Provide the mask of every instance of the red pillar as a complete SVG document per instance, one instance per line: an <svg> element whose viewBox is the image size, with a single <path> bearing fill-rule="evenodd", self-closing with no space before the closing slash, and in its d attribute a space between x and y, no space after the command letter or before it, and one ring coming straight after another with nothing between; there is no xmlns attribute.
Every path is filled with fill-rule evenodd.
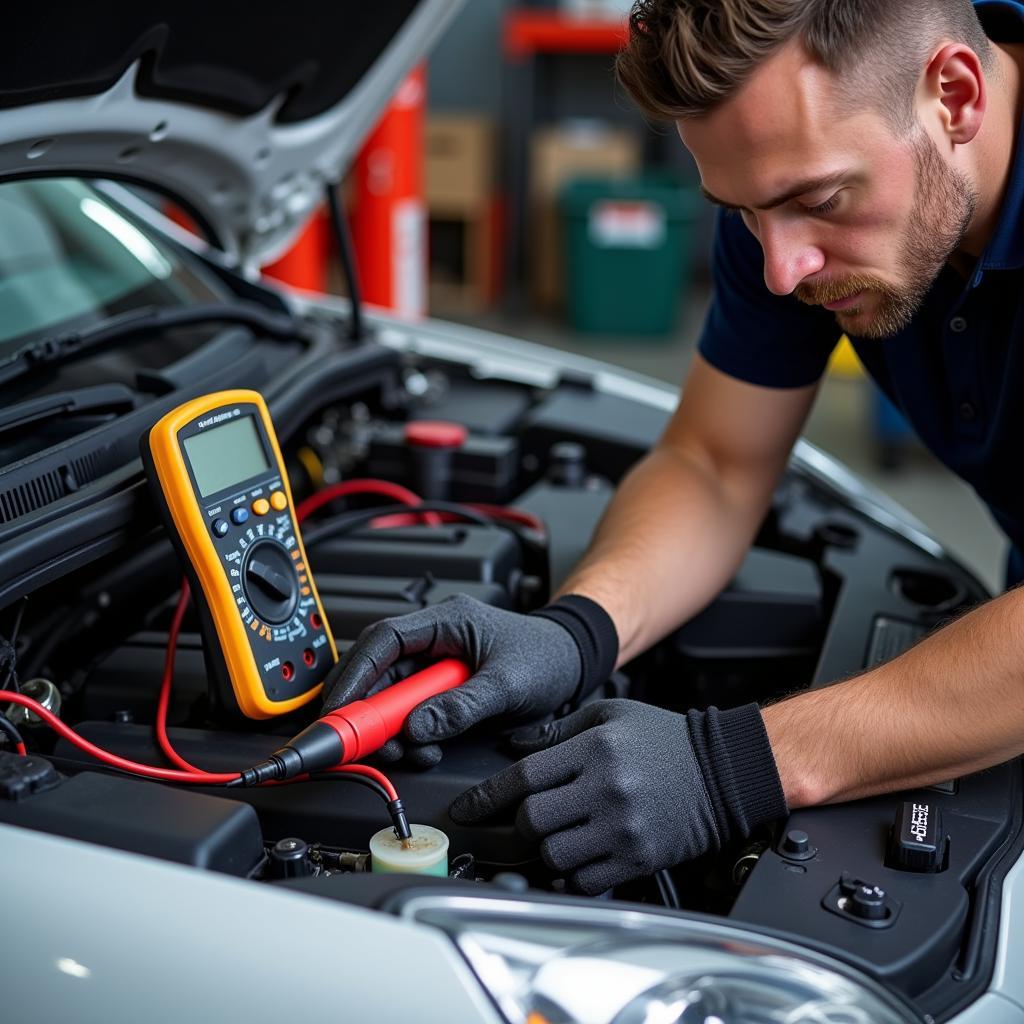
<svg viewBox="0 0 1024 1024"><path fill-rule="evenodd" d="M276 261L262 268L263 274L299 288L320 292L327 291L327 265L331 244L329 220L326 211L321 207L316 211L291 248Z"/></svg>
<svg viewBox="0 0 1024 1024"><path fill-rule="evenodd" d="M352 233L363 297L369 303L388 308L413 319L426 313L427 240L423 177L423 124L426 88L425 68L421 65L403 82L383 117L364 145L355 165L352 216Z"/></svg>

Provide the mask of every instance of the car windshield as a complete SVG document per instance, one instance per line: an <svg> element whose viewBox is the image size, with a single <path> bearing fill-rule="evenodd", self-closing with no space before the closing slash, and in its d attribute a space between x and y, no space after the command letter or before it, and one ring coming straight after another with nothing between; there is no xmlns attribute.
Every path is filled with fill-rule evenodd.
<svg viewBox="0 0 1024 1024"><path fill-rule="evenodd" d="M181 306L220 298L211 282L201 279L175 255L174 251L85 181L66 179L37 179L0 185L0 357L40 338L65 330L78 329L140 306Z"/></svg>

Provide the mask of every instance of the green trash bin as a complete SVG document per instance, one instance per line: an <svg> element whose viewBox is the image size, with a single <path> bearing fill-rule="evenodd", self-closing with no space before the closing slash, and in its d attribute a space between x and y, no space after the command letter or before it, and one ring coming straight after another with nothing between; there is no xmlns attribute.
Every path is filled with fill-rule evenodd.
<svg viewBox="0 0 1024 1024"><path fill-rule="evenodd" d="M567 184L560 194L563 230L567 310L571 324L581 332L632 334L667 334L674 328L681 301L689 286L692 227L698 207L698 193L669 175L650 175L631 179L577 179Z"/></svg>

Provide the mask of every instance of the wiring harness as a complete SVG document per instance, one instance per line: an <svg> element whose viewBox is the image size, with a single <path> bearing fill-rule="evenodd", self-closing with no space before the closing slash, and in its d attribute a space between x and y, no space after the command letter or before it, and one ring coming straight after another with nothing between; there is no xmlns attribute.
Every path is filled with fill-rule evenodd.
<svg viewBox="0 0 1024 1024"><path fill-rule="evenodd" d="M310 543L367 525L382 529L418 523L435 526L460 519L519 531L524 528L543 534L543 523L524 511L496 506L447 503L426 503L409 489L380 479L350 480L323 488L296 506L296 518L300 523L335 501L358 495L373 495L388 499L392 503L378 508L356 510L336 516L310 535ZM0 701L23 707L70 744L109 768L145 778L172 784L237 787L247 784L246 772L209 772L189 762L176 751L168 735L167 722L178 640L190 599L190 586L184 578L171 620L155 719L155 734L160 750L174 768L165 768L129 760L91 743L41 704L12 687L0 687ZM365 764L345 764L286 780L258 783L269 786L312 780L349 781L369 788L384 800L398 839L407 839L411 836L405 811L397 791L384 773ZM28 755L23 737L7 717L0 713L0 729L20 755ZM13 647L25 608L24 602L18 609L3 682L12 684L16 679Z"/></svg>

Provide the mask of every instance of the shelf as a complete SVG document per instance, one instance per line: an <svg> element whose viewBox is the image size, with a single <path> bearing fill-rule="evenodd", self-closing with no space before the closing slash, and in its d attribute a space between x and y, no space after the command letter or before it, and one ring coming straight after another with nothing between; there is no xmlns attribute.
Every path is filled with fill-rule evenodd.
<svg viewBox="0 0 1024 1024"><path fill-rule="evenodd" d="M503 46L507 60L524 61L538 53L615 53L628 41L628 19L597 19L567 15L556 11L525 9L513 9L506 16L503 28Z"/></svg>

